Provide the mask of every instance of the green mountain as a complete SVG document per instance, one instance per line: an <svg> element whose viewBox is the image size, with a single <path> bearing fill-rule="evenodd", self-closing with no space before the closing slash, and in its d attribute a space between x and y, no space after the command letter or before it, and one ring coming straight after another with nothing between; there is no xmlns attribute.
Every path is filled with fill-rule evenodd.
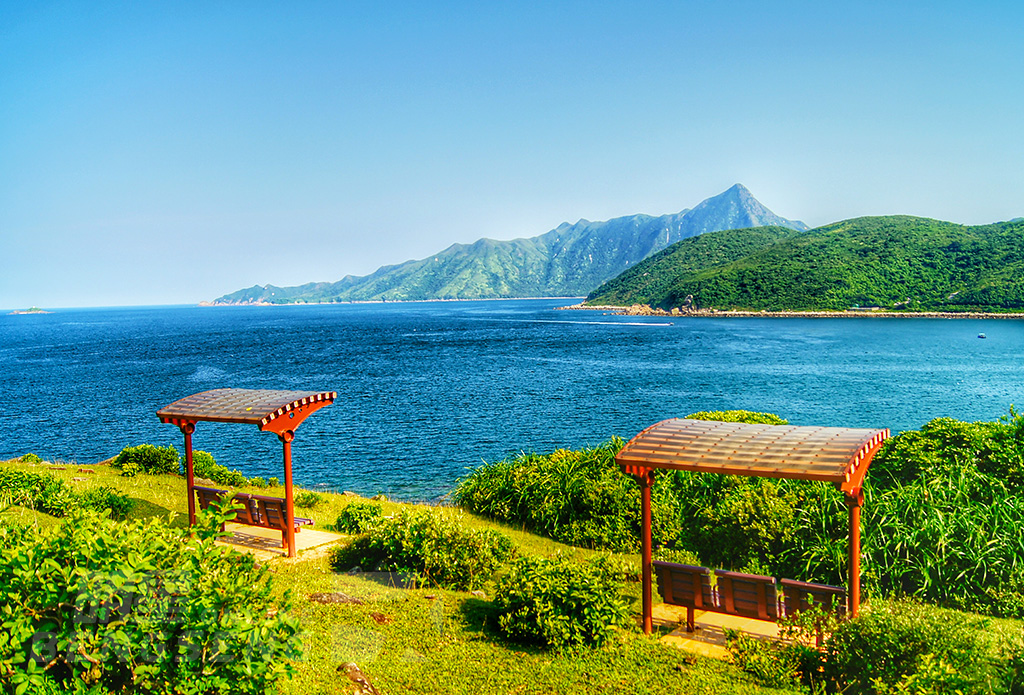
<svg viewBox="0 0 1024 695"><path fill-rule="evenodd" d="M348 276L335 283L311 283L296 287L255 286L220 297L214 304L281 303L392 300L459 299L514 297L580 296L656 252L680 240L715 230L773 225L806 230L806 224L778 217L760 203L740 184L681 213L660 216L634 215L601 222L582 220L574 224L565 223L541 236L507 241L481 239L470 245L456 244L429 258L383 267L364 277Z"/></svg>
<svg viewBox="0 0 1024 695"><path fill-rule="evenodd" d="M587 299L586 304L627 306L641 303L664 309L684 306L689 296L695 308L766 310L844 310L856 305L941 311L1024 311L1024 222L1016 221L974 227L909 216L855 218L805 232L773 228L723 231L681 241L599 287Z"/></svg>

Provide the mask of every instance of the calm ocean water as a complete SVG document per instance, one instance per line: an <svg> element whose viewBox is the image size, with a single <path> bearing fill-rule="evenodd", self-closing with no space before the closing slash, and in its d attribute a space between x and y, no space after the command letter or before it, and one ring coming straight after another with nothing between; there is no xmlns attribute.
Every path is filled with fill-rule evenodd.
<svg viewBox="0 0 1024 695"><path fill-rule="evenodd" d="M158 422L154 411L178 398L204 390L226 387L338 391L338 401L309 418L298 431L294 451L297 484L416 500L436 499L470 468L518 451L595 444L614 434L627 438L656 421L701 410L738 408L776 413L795 424L913 429L940 415L967 420L993 420L1024 401L1024 320L857 319L678 319L619 317L592 312L554 310L566 300L509 300L505 301L269 307L161 307L63 310L45 315L0 316L0 459L34 452L46 458L94 462L111 456L127 445L149 442L183 447L178 429ZM252 475L281 476L280 446L275 436L246 426L199 423L194 445L212 452L219 462Z"/></svg>

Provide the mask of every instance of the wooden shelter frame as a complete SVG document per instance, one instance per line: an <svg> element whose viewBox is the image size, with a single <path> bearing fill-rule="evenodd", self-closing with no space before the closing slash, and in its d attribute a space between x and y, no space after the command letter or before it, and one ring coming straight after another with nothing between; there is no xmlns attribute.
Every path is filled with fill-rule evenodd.
<svg viewBox="0 0 1024 695"><path fill-rule="evenodd" d="M161 422L178 426L184 436L189 519L190 526L195 524L196 509L192 438L197 422L203 421L248 424L255 424L260 431L270 431L277 435L283 446L286 511L287 519L285 531L289 557L295 557L295 542L291 444L295 436L295 429L312 413L332 403L337 396L336 392L312 392L224 388L197 393L174 402L158 411L157 415Z"/></svg>
<svg viewBox="0 0 1024 695"><path fill-rule="evenodd" d="M849 615L856 616L860 602L860 515L864 500L862 486L865 475L875 454L889 435L889 430L750 424L673 418L655 424L639 433L625 445L615 458L622 472L635 478L641 489L641 529L644 632L650 634L653 624L652 607L651 488L656 470L675 470L743 476L832 482L843 493L849 510Z"/></svg>

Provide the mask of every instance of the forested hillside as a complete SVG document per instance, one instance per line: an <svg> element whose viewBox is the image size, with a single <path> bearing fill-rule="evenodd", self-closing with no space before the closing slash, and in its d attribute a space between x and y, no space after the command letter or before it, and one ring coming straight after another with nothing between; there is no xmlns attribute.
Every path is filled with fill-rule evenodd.
<svg viewBox="0 0 1024 695"><path fill-rule="evenodd" d="M730 230L681 241L601 286L586 299L588 304L626 306L639 303L665 309L682 306L690 295L697 308L767 310L842 310L859 305L916 311L1007 311L1024 309L1024 223L1018 221L971 227L929 219L901 216L855 218L802 233L775 229Z"/></svg>

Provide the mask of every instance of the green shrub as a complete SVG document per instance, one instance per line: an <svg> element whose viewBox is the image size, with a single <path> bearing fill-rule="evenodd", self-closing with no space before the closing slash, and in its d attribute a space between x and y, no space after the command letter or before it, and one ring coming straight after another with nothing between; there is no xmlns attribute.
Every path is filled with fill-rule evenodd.
<svg viewBox="0 0 1024 695"><path fill-rule="evenodd" d="M8 468L0 468L0 493L12 504L28 507L59 517L63 516L78 507L78 499L70 486L61 479L51 474L22 471Z"/></svg>
<svg viewBox="0 0 1024 695"><path fill-rule="evenodd" d="M454 501L466 510L527 528L559 541L579 546L630 552L639 548L639 492L635 482L622 474L613 459L623 445L622 439L614 438L599 446L575 451L559 449L547 454L523 454L478 468L460 482L453 494Z"/></svg>
<svg viewBox="0 0 1024 695"><path fill-rule="evenodd" d="M267 482L269 487L280 487L280 480L276 477L270 477Z"/></svg>
<svg viewBox="0 0 1024 695"><path fill-rule="evenodd" d="M37 455L33 453L27 453L23 455L17 460L21 463L30 464L38 464L43 462L43 459Z"/></svg>
<svg viewBox="0 0 1024 695"><path fill-rule="evenodd" d="M821 693L826 683L823 676L824 654L818 648L810 646L835 631L838 624L838 617L819 608L804 611L779 621L781 640L765 640L752 637L736 630L725 629L727 646L734 663L762 683L774 687L792 687L799 684L806 686L813 693Z"/></svg>
<svg viewBox="0 0 1024 695"><path fill-rule="evenodd" d="M840 624L827 643L825 673L838 691L850 693L952 693L958 691L965 695L987 693L999 689L999 679L992 649L985 641L989 639L986 620L906 600L889 602L874 601L864 606L856 619Z"/></svg>
<svg viewBox="0 0 1024 695"><path fill-rule="evenodd" d="M99 511L109 511L112 518L117 519L125 519L134 507L135 503L132 499L117 492L113 487L103 486L88 491L81 496L80 503L81 508Z"/></svg>
<svg viewBox="0 0 1024 695"><path fill-rule="evenodd" d="M151 474L166 473L175 473L178 469L178 452L173 446L159 447L149 444L125 447L114 459L111 464L114 468L121 469L128 462L136 463L142 472Z"/></svg>
<svg viewBox="0 0 1024 695"><path fill-rule="evenodd" d="M294 505L301 508L312 508L324 502L325 498L321 495L312 491L303 491L294 496Z"/></svg>
<svg viewBox="0 0 1024 695"><path fill-rule="evenodd" d="M248 485L259 488L266 488L269 486L267 480L262 477L256 476L258 477L250 477L248 480Z"/></svg>
<svg viewBox="0 0 1024 695"><path fill-rule="evenodd" d="M248 484L248 479L240 472L236 470L231 470L217 463L214 458L209 452L198 450L193 452L193 472L195 476L211 480L216 483L232 487L240 487ZM185 475L185 462L182 460L180 474Z"/></svg>
<svg viewBox="0 0 1024 695"><path fill-rule="evenodd" d="M338 515L335 526L340 531L351 534L368 532L369 528L383 517L382 509L379 504L373 502L359 501L354 501L347 504Z"/></svg>
<svg viewBox="0 0 1024 695"><path fill-rule="evenodd" d="M357 565L367 571L393 571L411 573L421 577L430 585L460 590L479 588L505 562L513 555L514 546L508 537L494 531L469 529L456 520L431 510L411 512L404 510L396 515L371 526L365 534L354 539L347 545L332 549L329 562L334 570L345 570Z"/></svg>
<svg viewBox="0 0 1024 695"><path fill-rule="evenodd" d="M142 472L141 466L137 463L133 461L126 461L121 466L121 476L130 478L135 476Z"/></svg>
<svg viewBox="0 0 1024 695"><path fill-rule="evenodd" d="M556 647L605 643L617 630L630 624L630 613L627 603L621 596L621 586L603 566L578 562L559 555L553 559L530 557L520 558L500 582L496 591L495 604L500 614L499 630L510 639Z"/></svg>
<svg viewBox="0 0 1024 695"><path fill-rule="evenodd" d="M124 692L167 695L171 693L244 694L265 693L294 669L289 661L299 656L298 623L288 615L288 597L276 601L267 568L257 566L252 557L213 543L227 514L221 508L201 513L193 536L158 522L115 522L90 512L80 512L56 528L40 531L26 527L0 527L0 592L6 599L0 606L0 688L5 692L54 692L53 682L60 684L60 692Z"/></svg>
<svg viewBox="0 0 1024 695"><path fill-rule="evenodd" d="M774 414L741 410L728 410L726 411L702 411L688 415L686 419L753 424L785 425L789 422Z"/></svg>

